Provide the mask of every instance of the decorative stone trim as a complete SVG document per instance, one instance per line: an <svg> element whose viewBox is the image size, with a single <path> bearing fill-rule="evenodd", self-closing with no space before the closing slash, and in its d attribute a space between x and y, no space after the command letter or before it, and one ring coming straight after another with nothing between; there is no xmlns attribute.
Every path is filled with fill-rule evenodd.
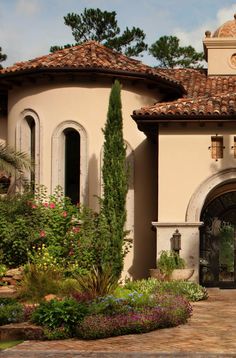
<svg viewBox="0 0 236 358"><path fill-rule="evenodd" d="M200 222L200 220L201 212L207 196L215 187L225 182L232 181L236 181L236 168L229 168L216 173L209 177L204 181L202 183L197 189L192 196L189 202L186 213L186 222Z"/></svg>

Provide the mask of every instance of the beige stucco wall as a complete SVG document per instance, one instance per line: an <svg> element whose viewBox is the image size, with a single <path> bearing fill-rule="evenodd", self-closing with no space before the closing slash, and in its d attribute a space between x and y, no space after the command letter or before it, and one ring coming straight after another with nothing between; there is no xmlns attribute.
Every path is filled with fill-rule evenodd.
<svg viewBox="0 0 236 358"><path fill-rule="evenodd" d="M233 171L229 177L222 175L222 178L236 179L236 175L234 169L236 162L233 151L231 148L234 144L235 129L233 125L226 124L222 127L212 124L200 128L197 124L193 125L189 125L185 128L179 125L174 125L164 128L160 128L159 144L158 191L158 219L155 224L157 232L157 257L161 250L170 249L170 239L176 228L182 233L182 245L181 256L186 259L188 266L195 268L195 273L194 280L198 280L199 250L199 232L201 207L204 205L204 201L210 190L214 189L212 183L220 183L220 174L229 171ZM224 149L224 158L217 161L211 158L211 136L217 135L223 136L225 149ZM199 194L201 197L197 204L191 203L192 198ZM189 206L198 213L189 213ZM219 178L216 182L215 178Z"/></svg>
<svg viewBox="0 0 236 358"><path fill-rule="evenodd" d="M160 129L159 146L159 189L158 196L159 200L158 215L158 221L185 221L187 208L191 197L203 181L207 178L220 171L230 167L234 167L236 163L231 147L234 143L235 128L231 125L226 125L219 127L212 125L208 128L202 128L195 126L195 128L184 129L179 126L174 126L164 129ZM217 161L211 158L211 150L208 149L211 145L211 136L217 135L223 136L225 149L224 150L224 158Z"/></svg>
<svg viewBox="0 0 236 358"><path fill-rule="evenodd" d="M79 123L85 130L87 138L87 153L88 205L94 209L98 210L98 202L95 196L101 194L101 153L103 142L103 134L101 129L104 128L107 113L110 91L112 84L111 78L103 81L91 82L84 80L73 84L64 82L51 84L37 84L34 88L27 86L11 90L9 96L8 136L10 144L15 144L16 129L24 111L31 110L35 112L39 118L40 176L40 183L46 185L50 192L52 167L51 157L52 153L52 136L58 125L65 121L74 121ZM134 277L142 277L148 274L148 268L152 267L155 260L155 235L151 228L151 223L156 215L156 202L153 198L153 190L156 186L154 182L156 177L155 154L155 148L137 128L130 116L134 108L139 108L144 105L152 104L157 98L157 93L147 89L145 85L134 85L127 81L123 82L122 95L124 138L129 144L133 150L134 156L134 186L135 192L134 199L135 203L134 214L134 233L130 233L134 238L134 245L125 262L125 272Z"/></svg>
<svg viewBox="0 0 236 358"><path fill-rule="evenodd" d="M236 75L236 53L235 38L206 38L203 42L207 54L208 70L208 75ZM232 55L234 55L234 59L232 61Z"/></svg>

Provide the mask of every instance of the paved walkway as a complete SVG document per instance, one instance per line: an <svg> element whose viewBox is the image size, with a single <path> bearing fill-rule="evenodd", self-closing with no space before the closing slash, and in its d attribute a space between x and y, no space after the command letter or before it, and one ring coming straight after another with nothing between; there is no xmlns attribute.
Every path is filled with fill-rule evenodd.
<svg viewBox="0 0 236 358"><path fill-rule="evenodd" d="M236 290L227 290L209 289L209 300L193 304L193 315L187 324L173 328L158 330L149 333L137 335L130 335L92 341L84 341L71 339L62 341L27 341L13 348L0 353L2 358L50 357L100 357L118 358L149 357L147 358L159 357L236 357Z"/></svg>

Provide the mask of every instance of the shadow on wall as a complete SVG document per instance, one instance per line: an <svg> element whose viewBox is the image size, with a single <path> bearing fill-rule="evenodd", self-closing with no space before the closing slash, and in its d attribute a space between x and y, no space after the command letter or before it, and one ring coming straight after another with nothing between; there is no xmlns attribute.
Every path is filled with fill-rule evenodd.
<svg viewBox="0 0 236 358"><path fill-rule="evenodd" d="M87 185L89 189L88 194L88 203L87 203L89 207L98 212L99 210L99 204L97 196L101 197L100 188L100 178L98 172L98 160L95 154L93 154L89 160L87 178L86 185Z"/></svg>
<svg viewBox="0 0 236 358"><path fill-rule="evenodd" d="M157 160L156 145L146 138L134 151L135 165L135 171L134 184L135 190L134 195L134 232L133 253L134 251L133 263L128 273L135 279L138 279L148 277L149 273L149 269L155 267L156 263L156 233L152 229L151 222L157 220Z"/></svg>

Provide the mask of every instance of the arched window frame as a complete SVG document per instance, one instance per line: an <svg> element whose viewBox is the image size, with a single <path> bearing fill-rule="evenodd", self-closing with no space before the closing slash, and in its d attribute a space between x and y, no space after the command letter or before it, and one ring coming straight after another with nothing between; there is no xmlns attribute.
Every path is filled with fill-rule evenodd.
<svg viewBox="0 0 236 358"><path fill-rule="evenodd" d="M26 136L26 130L25 126L27 122L27 117L31 117L34 121L35 125L35 156L34 161L35 169L34 178L35 184L39 184L41 179L40 172L41 155L40 152L40 119L38 115L34 110L30 109L25 109L20 113L20 117L16 125L16 149L20 151L25 152L29 154L27 149L26 146L25 140Z"/></svg>
<svg viewBox="0 0 236 358"><path fill-rule="evenodd" d="M52 136L52 162L51 185L51 193L59 184L64 190L65 170L65 138L64 131L70 128L75 130L79 133L80 137L80 202L86 206L88 202L88 162L87 133L83 126L77 122L72 120L68 120L59 124L55 129Z"/></svg>

